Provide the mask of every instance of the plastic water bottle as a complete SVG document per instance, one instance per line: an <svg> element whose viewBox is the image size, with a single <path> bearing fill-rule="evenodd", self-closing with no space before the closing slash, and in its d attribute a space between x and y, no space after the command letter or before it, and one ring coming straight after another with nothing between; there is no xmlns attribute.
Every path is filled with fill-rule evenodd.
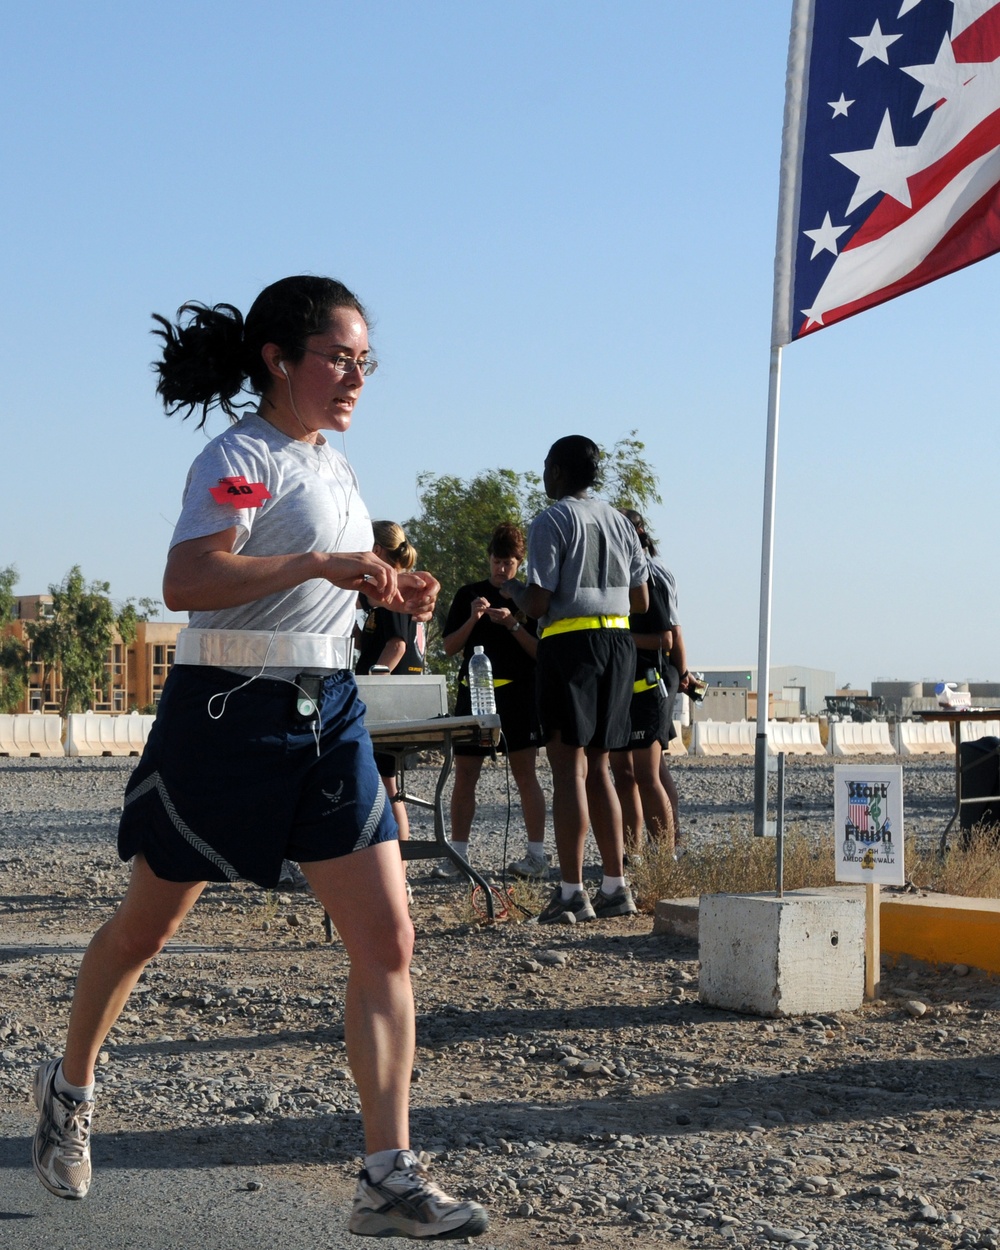
<svg viewBox="0 0 1000 1250"><path fill-rule="evenodd" d="M496 711L496 706L491 663L481 646L476 646L469 662L468 678L471 700L471 711L474 716L493 715Z"/></svg>

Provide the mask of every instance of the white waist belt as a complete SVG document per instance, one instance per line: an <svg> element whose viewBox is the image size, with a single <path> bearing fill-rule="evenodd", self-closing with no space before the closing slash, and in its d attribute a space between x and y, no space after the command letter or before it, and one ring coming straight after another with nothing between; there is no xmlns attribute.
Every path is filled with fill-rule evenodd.
<svg viewBox="0 0 1000 1250"><path fill-rule="evenodd" d="M187 627L180 631L176 640L175 663L189 665L209 665L223 667L285 667L334 671L351 668L353 656L352 639L313 633L231 629L203 629Z"/></svg>

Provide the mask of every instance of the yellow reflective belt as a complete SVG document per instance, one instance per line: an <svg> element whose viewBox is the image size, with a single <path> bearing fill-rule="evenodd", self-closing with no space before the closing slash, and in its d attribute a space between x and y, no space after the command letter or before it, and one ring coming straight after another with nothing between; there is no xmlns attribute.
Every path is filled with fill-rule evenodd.
<svg viewBox="0 0 1000 1250"><path fill-rule="evenodd" d="M499 688L506 685L511 684L514 679L493 678L493 684L494 688ZM467 686L468 682L466 678L462 678L460 685Z"/></svg>
<svg viewBox="0 0 1000 1250"><path fill-rule="evenodd" d="M633 689L633 693L642 693L657 688L659 681L649 681L645 679L640 679L634 682Z"/></svg>
<svg viewBox="0 0 1000 1250"><path fill-rule="evenodd" d="M591 616L587 617L563 618L548 625L541 631L540 638L545 638L552 635L583 630L608 629L627 629L629 624L628 617L614 616Z"/></svg>

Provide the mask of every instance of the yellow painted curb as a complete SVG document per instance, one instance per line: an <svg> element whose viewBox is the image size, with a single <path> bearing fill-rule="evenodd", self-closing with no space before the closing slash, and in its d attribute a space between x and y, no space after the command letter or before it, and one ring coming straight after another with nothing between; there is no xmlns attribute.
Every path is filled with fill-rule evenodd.
<svg viewBox="0 0 1000 1250"><path fill-rule="evenodd" d="M883 953L902 954L927 962L961 964L992 972L1000 972L1000 900L928 895L890 896L883 894L881 900L881 948Z"/></svg>

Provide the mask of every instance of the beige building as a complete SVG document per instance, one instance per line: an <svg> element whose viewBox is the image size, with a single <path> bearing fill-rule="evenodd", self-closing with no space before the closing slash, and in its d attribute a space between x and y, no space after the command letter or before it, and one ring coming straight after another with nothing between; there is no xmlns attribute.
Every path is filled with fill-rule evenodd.
<svg viewBox="0 0 1000 1250"><path fill-rule="evenodd" d="M107 699L100 690L95 690L92 711L123 713L151 708L158 703L167 674L173 662L177 635L183 627L183 622L150 622L138 623L136 641L126 645L119 637L112 643L106 659L109 687ZM57 713L61 707L61 683L58 671L45 674L43 664L38 660L30 665L28 688L19 711ZM18 596L15 601L15 619L4 631L22 641L30 652L31 646L26 627L27 622L45 619L53 601L50 595Z"/></svg>

